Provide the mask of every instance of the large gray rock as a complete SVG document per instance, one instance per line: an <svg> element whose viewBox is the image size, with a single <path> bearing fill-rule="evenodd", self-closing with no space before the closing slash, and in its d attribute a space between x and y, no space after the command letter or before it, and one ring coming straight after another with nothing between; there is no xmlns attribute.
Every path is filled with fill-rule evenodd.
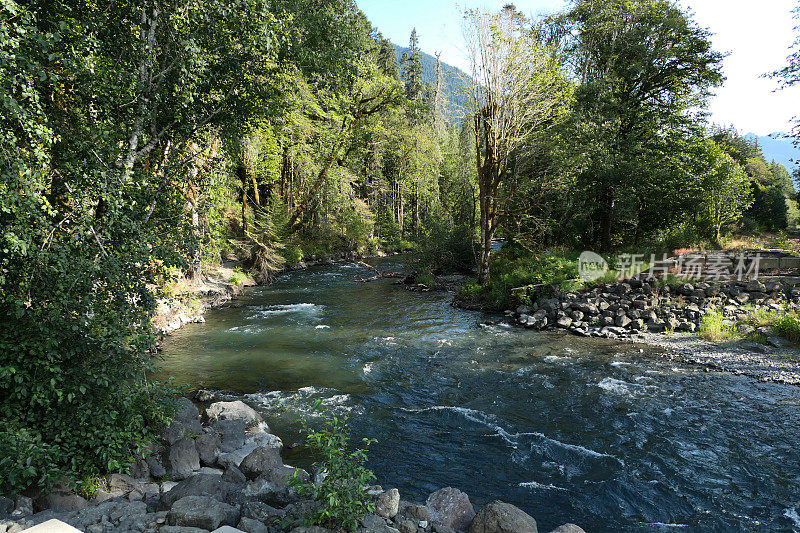
<svg viewBox="0 0 800 533"><path fill-rule="evenodd" d="M242 516L265 524L271 524L282 519L286 516L286 511L282 509L278 509L258 500L247 500L242 506Z"/></svg>
<svg viewBox="0 0 800 533"><path fill-rule="evenodd" d="M427 506L415 504L405 501L401 501L399 505L399 509L398 513L406 517L415 521L430 521L430 512Z"/></svg>
<svg viewBox="0 0 800 533"><path fill-rule="evenodd" d="M200 462L198 453L195 447L194 440L188 437L184 437L171 446L170 450L168 462L173 479L182 480L192 475L193 472L200 469Z"/></svg>
<svg viewBox="0 0 800 533"><path fill-rule="evenodd" d="M16 495L14 503L14 508L11 514L11 519L17 519L29 516L33 514L33 509L34 503L32 499L28 497L20 495Z"/></svg>
<svg viewBox="0 0 800 533"><path fill-rule="evenodd" d="M222 480L228 482L240 484L244 484L248 481L246 476L237 467L233 465L229 465L224 472L222 476Z"/></svg>
<svg viewBox="0 0 800 533"><path fill-rule="evenodd" d="M159 533L208 533L208 530L201 528L192 527L174 526L166 525L159 528Z"/></svg>
<svg viewBox="0 0 800 533"><path fill-rule="evenodd" d="M160 432L160 436L166 443L171 445L183 438L187 436L196 436L202 433L202 427L199 421L199 411L189 399L181 397L177 401L177 409L175 414L171 423Z"/></svg>
<svg viewBox="0 0 800 533"><path fill-rule="evenodd" d="M384 519L375 514L368 514L361 520L362 527L361 531L365 533L400 533L397 529L388 525Z"/></svg>
<svg viewBox="0 0 800 533"><path fill-rule="evenodd" d="M221 440L219 434L214 431L211 431L200 434L195 440L195 447L197 450L199 457L200 463L205 466L210 466L214 465L220 452Z"/></svg>
<svg viewBox="0 0 800 533"><path fill-rule="evenodd" d="M431 494L426 501L426 506L430 512L431 524L436 524L450 527L457 531L466 531L475 516L475 512L467 494L453 487L446 487Z"/></svg>
<svg viewBox="0 0 800 533"><path fill-rule="evenodd" d="M103 502L95 506L89 506L75 513L71 513L67 519L70 524L82 530L88 530L91 525L101 523L104 519L109 523L113 525L141 523L147 520L147 505L141 501L114 500ZM115 530L124 530L121 528L115 528Z"/></svg>
<svg viewBox="0 0 800 533"><path fill-rule="evenodd" d="M148 467L151 476L156 479L166 477L167 472L162 455L162 450L156 450L146 456L145 461Z"/></svg>
<svg viewBox="0 0 800 533"><path fill-rule="evenodd" d="M288 482L292 475L296 472L305 479L309 479L307 473L302 470L286 465L280 465L261 475L246 487L244 493L248 497L253 497L271 505L282 507L297 500L298 496L294 490L289 488Z"/></svg>
<svg viewBox="0 0 800 533"><path fill-rule="evenodd" d="M475 516L469 529L469 533L538 533L537 525L535 519L520 509L510 504L499 501L493 501L480 510L478 514Z"/></svg>
<svg viewBox="0 0 800 533"><path fill-rule="evenodd" d="M375 513L384 518L392 518L397 515L399 508L400 496L399 492L395 487L383 493L378 497L375 508Z"/></svg>
<svg viewBox="0 0 800 533"><path fill-rule="evenodd" d="M246 422L242 419L220 419L213 422L211 428L221 435L220 451L224 452L231 452L243 447L245 443L245 438Z"/></svg>
<svg viewBox="0 0 800 533"><path fill-rule="evenodd" d="M266 525L261 522L247 517L242 517L237 527L238 529L246 533L269 533L269 529Z"/></svg>
<svg viewBox="0 0 800 533"><path fill-rule="evenodd" d="M9 516L14 509L14 501L10 498L4 496L0 496L0 518L4 518Z"/></svg>
<svg viewBox="0 0 800 533"><path fill-rule="evenodd" d="M211 421L222 420L244 420L246 424L263 421L262 417L252 408L241 401L234 401L230 402L216 402L212 404L207 408L206 413L207 418Z"/></svg>
<svg viewBox="0 0 800 533"><path fill-rule="evenodd" d="M56 511L76 511L85 508L88 504L87 500L71 491L67 490L54 490L40 498L36 502L41 509L50 509Z"/></svg>
<svg viewBox="0 0 800 533"><path fill-rule="evenodd" d="M558 527L549 533L587 533L583 529L576 525L571 523L567 523Z"/></svg>
<svg viewBox="0 0 800 533"><path fill-rule="evenodd" d="M283 464L279 450L274 448L261 448L259 447L244 458L244 460L240 463L239 468L244 475L249 479L255 479L264 474Z"/></svg>
<svg viewBox="0 0 800 533"><path fill-rule="evenodd" d="M187 496L206 496L211 497L219 501L225 501L229 493L241 489L241 485L234 484L223 481L219 475L207 474L199 474L180 482L168 491L162 493L160 500L160 509L168 509L172 506L174 502Z"/></svg>
<svg viewBox="0 0 800 533"><path fill-rule="evenodd" d="M177 526L199 527L211 531L223 525L235 525L239 522L240 514L239 509L209 497L201 496L187 496L175 502L167 515L167 520L170 525Z"/></svg>

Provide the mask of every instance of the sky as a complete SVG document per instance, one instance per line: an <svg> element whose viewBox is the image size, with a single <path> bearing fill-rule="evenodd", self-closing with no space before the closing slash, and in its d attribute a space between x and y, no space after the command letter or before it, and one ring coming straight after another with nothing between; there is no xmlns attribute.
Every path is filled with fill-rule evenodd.
<svg viewBox="0 0 800 533"><path fill-rule="evenodd" d="M793 116L800 116L800 86L776 92L777 82L760 76L783 66L794 38L794 26L800 23L791 16L795 0L679 0L681 6L692 11L697 24L712 31L712 41L716 50L728 53L723 66L727 80L710 101L711 121L721 125L732 125L743 134L751 132L761 135L791 130ZM355 0L377 29L396 44L406 46L412 28L416 27L420 38L420 47L427 53L442 52L442 60L465 70L467 65L461 29L461 12L469 8L499 9L510 0ZM514 4L522 11L531 15L553 12L565 8L565 0L515 0Z"/></svg>

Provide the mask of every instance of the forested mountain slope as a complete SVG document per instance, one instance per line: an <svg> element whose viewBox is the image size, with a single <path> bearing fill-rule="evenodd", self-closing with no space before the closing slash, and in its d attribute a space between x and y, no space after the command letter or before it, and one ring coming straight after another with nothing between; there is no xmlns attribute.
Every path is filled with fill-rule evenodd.
<svg viewBox="0 0 800 533"><path fill-rule="evenodd" d="M468 92L469 76L461 70L442 61L441 63L443 94L445 99L444 115L451 124L460 120L465 114L468 101ZM437 60L435 56L421 51L421 61L423 68L423 82L435 88L437 80L436 69ZM400 62L404 53L411 53L411 48L395 45L398 62Z"/></svg>

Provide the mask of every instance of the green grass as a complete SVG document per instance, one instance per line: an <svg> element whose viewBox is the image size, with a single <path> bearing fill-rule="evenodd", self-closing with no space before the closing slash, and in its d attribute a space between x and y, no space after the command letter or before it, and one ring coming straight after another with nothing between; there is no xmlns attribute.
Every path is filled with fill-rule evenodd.
<svg viewBox="0 0 800 533"><path fill-rule="evenodd" d="M702 318L697 331L700 336L708 340L716 341L732 339L739 337L738 333L735 328L730 325L731 321L720 312L713 312L706 315Z"/></svg>
<svg viewBox="0 0 800 533"><path fill-rule="evenodd" d="M794 312L785 312L780 314L773 320L772 325L774 333L779 336L796 344L800 343L800 316Z"/></svg>

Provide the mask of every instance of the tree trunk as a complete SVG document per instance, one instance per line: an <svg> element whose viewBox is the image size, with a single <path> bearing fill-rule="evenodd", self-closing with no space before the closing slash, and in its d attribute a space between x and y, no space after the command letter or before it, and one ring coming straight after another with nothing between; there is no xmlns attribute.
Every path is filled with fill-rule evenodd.
<svg viewBox="0 0 800 533"><path fill-rule="evenodd" d="M239 179L241 186L241 221L243 233L247 233L248 229L247 218L247 189L248 185L246 168L242 165L238 165L236 170L237 176Z"/></svg>
<svg viewBox="0 0 800 533"><path fill-rule="evenodd" d="M600 211L600 247L602 252L609 252L611 248L612 225L614 205L614 190L609 187L604 190L601 200Z"/></svg>

